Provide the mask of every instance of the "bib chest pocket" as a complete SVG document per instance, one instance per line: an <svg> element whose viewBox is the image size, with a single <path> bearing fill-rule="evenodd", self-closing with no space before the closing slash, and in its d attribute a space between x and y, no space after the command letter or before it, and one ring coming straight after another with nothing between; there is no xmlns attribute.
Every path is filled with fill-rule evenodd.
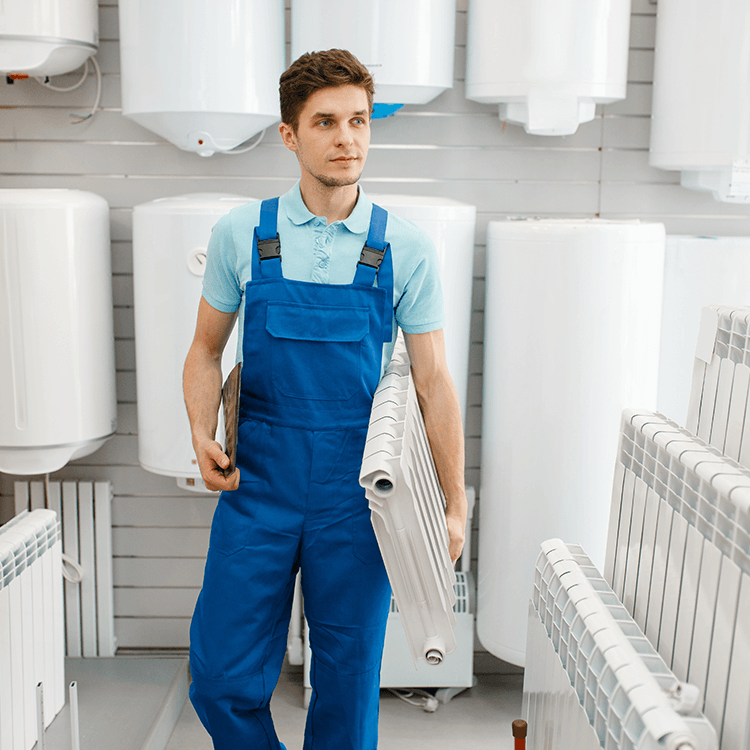
<svg viewBox="0 0 750 750"><path fill-rule="evenodd" d="M271 367L274 386L283 396L309 400L340 401L349 399L360 389L363 341L369 332L369 309L365 307L328 306L269 300L266 319L266 330L271 339Z"/></svg>

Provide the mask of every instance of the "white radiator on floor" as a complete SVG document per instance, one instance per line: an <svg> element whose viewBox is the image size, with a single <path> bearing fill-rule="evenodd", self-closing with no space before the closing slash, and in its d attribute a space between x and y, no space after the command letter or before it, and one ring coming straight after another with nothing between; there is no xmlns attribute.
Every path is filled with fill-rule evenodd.
<svg viewBox="0 0 750 750"><path fill-rule="evenodd" d="M703 710L718 732L722 750L747 750L750 746L750 472L660 414L624 412L619 453L615 475L605 569L605 577L648 638L679 679L695 684L705 697Z"/></svg>
<svg viewBox="0 0 750 750"><path fill-rule="evenodd" d="M726 455L744 465L750 467L750 352L750 307L736 308L714 306L703 308L701 318L686 425L688 430Z"/></svg>
<svg viewBox="0 0 750 750"><path fill-rule="evenodd" d="M456 578L448 550L448 534L444 515L445 501L438 479L410 371L410 364L403 339L399 338L391 360L375 393L360 477L372 512L372 522L414 662L423 659L429 664L438 664L456 648L454 607L456 600L454 589Z"/></svg>
<svg viewBox="0 0 750 750"><path fill-rule="evenodd" d="M30 750L37 741L37 684L42 683L45 726L49 725L65 703L64 678L64 635L60 532L56 514L49 510L36 510L30 513L25 511L0 528L0 750Z"/></svg>
<svg viewBox="0 0 750 750"><path fill-rule="evenodd" d="M79 565L82 572L79 582L65 580L65 618L66 654L70 657L114 656L116 649L114 628L111 515L112 487L110 482L73 481L49 482L33 481L15 483L16 513L28 509L49 507L61 517L63 553Z"/></svg>
<svg viewBox="0 0 750 750"><path fill-rule="evenodd" d="M715 730L700 712L699 691L678 681L630 617L582 549L576 545L566 545L559 540L544 541L537 563L527 636L527 662L524 679L523 715L529 726L529 746L535 750L599 750L714 750L718 747Z"/></svg>

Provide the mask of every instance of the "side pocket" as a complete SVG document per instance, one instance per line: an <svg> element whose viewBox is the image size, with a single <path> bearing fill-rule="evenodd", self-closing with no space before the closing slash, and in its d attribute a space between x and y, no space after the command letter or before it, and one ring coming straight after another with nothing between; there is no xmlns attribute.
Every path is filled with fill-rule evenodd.
<svg viewBox="0 0 750 750"><path fill-rule="evenodd" d="M257 483L241 484L239 489L232 492L223 492L220 496L212 521L209 544L210 549L226 556L234 554L247 546L249 537L254 521L256 504L253 495Z"/></svg>

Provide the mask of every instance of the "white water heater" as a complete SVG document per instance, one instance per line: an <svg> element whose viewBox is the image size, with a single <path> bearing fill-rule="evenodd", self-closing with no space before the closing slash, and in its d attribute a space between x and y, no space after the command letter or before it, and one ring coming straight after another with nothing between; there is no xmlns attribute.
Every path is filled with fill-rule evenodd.
<svg viewBox="0 0 750 750"><path fill-rule="evenodd" d="M356 0L293 0L291 14L291 28L292 62L306 52L336 48L348 49L368 68L375 81L375 103L425 104L453 85L453 67L455 44L455 0Z"/></svg>
<svg viewBox="0 0 750 750"><path fill-rule="evenodd" d="M664 169L681 171L681 185L694 189L710 191L716 200L750 204L750 25L750 5L744 0L719 0L709 3L699 0L658 0L650 147L650 165Z"/></svg>
<svg viewBox="0 0 750 750"><path fill-rule="evenodd" d="M750 237L705 237L676 235L666 237L666 248L659 384L657 407L661 413L682 426L686 425L702 308L709 305L738 306L750 306Z"/></svg>
<svg viewBox="0 0 750 750"><path fill-rule="evenodd" d="M69 461L95 452L115 431L117 417L109 215L108 203L99 196L82 191L62 189L0 189L0 415L0 471L12 474L40 474L56 471Z"/></svg>
<svg viewBox="0 0 750 750"><path fill-rule="evenodd" d="M136 206L133 212L133 260L139 460L144 469L158 474L175 477L180 488L207 493L197 466L182 389L183 366L194 335L209 241L213 225L228 211L254 199L222 194L194 194L156 200ZM237 349L236 327L224 351L222 370L225 379L234 366ZM217 440L221 443L222 422L219 427Z"/></svg>
<svg viewBox="0 0 750 750"><path fill-rule="evenodd" d="M6 74L18 73L33 76L53 76L72 71L81 66L89 56L97 52L99 40L98 31L98 0L3 0L0 4L0 72Z"/></svg>
<svg viewBox="0 0 750 750"><path fill-rule="evenodd" d="M224 0L218 5L197 0L119 0L122 100L123 114L184 150L207 156L232 149L263 129L279 120L278 83L284 68L284 0Z"/></svg>
<svg viewBox="0 0 750 750"><path fill-rule="evenodd" d="M478 569L478 636L487 650L509 663L524 665L528 598L540 542L558 536L583 545L598 566L603 567L614 469L622 410L626 407L650 408L656 404L665 235L663 224L593 220L522 220L489 223L487 241L479 554Z"/></svg>
<svg viewBox="0 0 750 750"><path fill-rule="evenodd" d="M457 390L465 425L466 419L470 340L471 310L476 214L475 206L444 198L400 195L376 195L368 193L370 199L388 211L412 222L427 233L436 247L440 268L446 319L444 330L447 364Z"/></svg>
<svg viewBox="0 0 750 750"><path fill-rule="evenodd" d="M482 103L499 103L499 119L523 125L527 133L543 135L567 135L576 132L578 125L594 119L596 103L606 103L626 98L630 12L630 0L495 0L469 0L468 13L466 97Z"/></svg>

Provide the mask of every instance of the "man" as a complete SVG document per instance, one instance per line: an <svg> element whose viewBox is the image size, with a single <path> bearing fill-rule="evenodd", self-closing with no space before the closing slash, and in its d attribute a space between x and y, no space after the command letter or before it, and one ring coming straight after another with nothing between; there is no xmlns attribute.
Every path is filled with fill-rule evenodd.
<svg viewBox="0 0 750 750"><path fill-rule="evenodd" d="M268 705L282 665L296 571L301 567L306 617L310 626L312 694L305 733L304 750L376 750L379 676L390 589L370 521L367 501L358 481L373 394L395 343L396 323L404 330L416 387L441 482L446 495L451 558L455 561L463 545L466 514L461 417L457 396L445 364L442 303L436 255L428 238L416 227L373 206L357 185L369 148L373 82L367 70L347 51L334 50L303 55L280 77L281 138L298 157L301 181L282 197L234 209L214 227L194 340L185 364L184 389L197 458L206 486L222 492L214 516L203 587L191 625L191 699L217 750L277 750L279 746ZM228 459L215 439L222 376L219 362L238 310L241 335L242 373L237 471L225 478Z"/></svg>

